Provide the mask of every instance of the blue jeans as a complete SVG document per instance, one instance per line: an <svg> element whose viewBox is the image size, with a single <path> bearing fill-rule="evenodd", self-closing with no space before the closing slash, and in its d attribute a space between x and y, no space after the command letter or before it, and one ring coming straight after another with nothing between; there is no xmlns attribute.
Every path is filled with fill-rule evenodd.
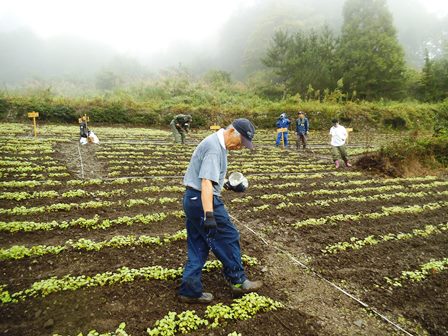
<svg viewBox="0 0 448 336"><path fill-rule="evenodd" d="M276 142L276 146L279 146L282 138L282 133L283 135L283 139L285 148L287 145L288 147L288 132L279 132L277 136Z"/></svg>
<svg viewBox="0 0 448 336"><path fill-rule="evenodd" d="M222 201L218 196L213 197L214 214L218 228L214 235L210 235L204 227L204 213L201 200L201 191L187 189L184 195L183 202L184 211L186 216L188 259L184 269L181 286L178 293L183 296L194 297L201 297L203 290L201 279L202 269L208 257L210 248L223 265L223 272L226 280L233 284L238 284L242 283L247 279L244 270L241 259L240 245L239 240L240 236L238 231L230 219Z"/></svg>

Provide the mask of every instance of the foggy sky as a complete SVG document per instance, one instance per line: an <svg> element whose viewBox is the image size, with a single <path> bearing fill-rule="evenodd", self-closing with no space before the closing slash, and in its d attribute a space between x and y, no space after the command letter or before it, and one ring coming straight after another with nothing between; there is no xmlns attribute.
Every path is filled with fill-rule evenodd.
<svg viewBox="0 0 448 336"><path fill-rule="evenodd" d="M4 85L50 81L69 91L87 81L91 84L102 73L111 72L123 82L133 82L150 78L161 69L185 66L194 75L201 75L211 69L228 70L233 79L242 80L263 67L260 61L270 42L274 31L280 29L291 31L315 29L327 24L337 35L343 22L342 9L344 0L127 0L0 0L0 84ZM398 32L398 37L405 51L408 64L412 67L418 68L422 66L426 48L433 55L440 53L442 41L448 39L448 0L387 0Z"/></svg>
<svg viewBox="0 0 448 336"><path fill-rule="evenodd" d="M27 28L43 39L64 35L80 37L86 40L97 41L110 46L119 52L132 55L138 55L164 52L179 43L189 43L198 44L209 39L235 14L243 9L252 7L261 0L107 0L2 0L0 8L0 31L13 30L19 28ZM427 10L441 16L448 14L448 0L418 0ZM404 7L408 4L408 0L399 0Z"/></svg>

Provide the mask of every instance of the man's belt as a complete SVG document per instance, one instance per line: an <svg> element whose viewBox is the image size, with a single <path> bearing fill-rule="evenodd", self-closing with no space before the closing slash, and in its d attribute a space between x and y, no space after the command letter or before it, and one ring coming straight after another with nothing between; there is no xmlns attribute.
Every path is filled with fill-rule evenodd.
<svg viewBox="0 0 448 336"><path fill-rule="evenodd" d="M201 191L189 186L186 186L186 190L189 190L201 193ZM213 194L213 197L217 197L218 199L222 200L222 196L221 195L217 195Z"/></svg>
<svg viewBox="0 0 448 336"><path fill-rule="evenodd" d="M192 187L188 186L186 186L186 190L192 190L193 191L200 192L200 190L198 190Z"/></svg>
<svg viewBox="0 0 448 336"><path fill-rule="evenodd" d="M277 133L281 133L288 132L288 128L278 128L277 131Z"/></svg>

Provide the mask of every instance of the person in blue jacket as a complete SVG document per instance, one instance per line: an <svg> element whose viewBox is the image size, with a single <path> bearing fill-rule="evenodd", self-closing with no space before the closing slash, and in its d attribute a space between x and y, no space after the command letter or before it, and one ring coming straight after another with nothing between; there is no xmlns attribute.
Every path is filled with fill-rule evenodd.
<svg viewBox="0 0 448 336"><path fill-rule="evenodd" d="M284 147L288 147L288 130L290 123L291 123L289 119L287 118L286 113L282 113L276 123L277 131L277 135L276 144L277 148L280 144L283 135Z"/></svg>
<svg viewBox="0 0 448 336"><path fill-rule="evenodd" d="M300 111L298 113L298 117L296 120L296 130L297 138L296 147L298 150L301 142L304 150L305 148L306 150L307 141L307 137L309 129L309 122L307 118L305 117L304 112Z"/></svg>

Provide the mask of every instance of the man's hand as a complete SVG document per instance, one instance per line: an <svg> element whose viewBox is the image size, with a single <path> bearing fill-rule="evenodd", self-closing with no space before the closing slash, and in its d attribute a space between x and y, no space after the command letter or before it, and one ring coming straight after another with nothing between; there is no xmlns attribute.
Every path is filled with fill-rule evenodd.
<svg viewBox="0 0 448 336"><path fill-rule="evenodd" d="M213 212L206 212L205 215L204 224L204 228L207 230L212 230L217 228L217 224Z"/></svg>
<svg viewBox="0 0 448 336"><path fill-rule="evenodd" d="M228 180L227 182L223 183L225 184L223 185L224 189L229 190L233 190L233 188L230 184Z"/></svg>

